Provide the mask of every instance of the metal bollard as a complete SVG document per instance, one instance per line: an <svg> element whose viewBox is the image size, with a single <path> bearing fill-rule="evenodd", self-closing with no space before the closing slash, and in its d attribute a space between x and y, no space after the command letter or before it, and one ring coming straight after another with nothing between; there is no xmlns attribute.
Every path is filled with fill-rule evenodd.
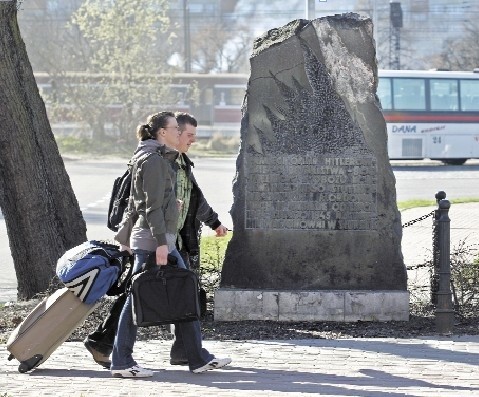
<svg viewBox="0 0 479 397"><path fill-rule="evenodd" d="M439 201L438 217L437 220L438 239L437 244L438 244L439 278L439 287L437 293L437 302L435 314L436 326L436 331L442 334L452 333L454 320L454 314L452 298L452 293L450 287L451 272L450 267L450 219L448 213L451 205L448 200L443 199Z"/></svg>
<svg viewBox="0 0 479 397"><path fill-rule="evenodd" d="M446 198L446 193L443 191L439 191L435 194L436 202L439 208L434 211L433 226L432 251L432 272L430 282L430 297L432 305L437 305L437 293L439 289L439 252L438 237L439 233L438 226L439 225L438 220L440 216L439 205L440 201Z"/></svg>

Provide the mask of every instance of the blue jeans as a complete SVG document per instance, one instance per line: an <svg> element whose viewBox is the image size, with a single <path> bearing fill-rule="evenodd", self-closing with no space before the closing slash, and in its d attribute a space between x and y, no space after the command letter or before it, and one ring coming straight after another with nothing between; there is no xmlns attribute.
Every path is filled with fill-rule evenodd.
<svg viewBox="0 0 479 397"><path fill-rule="evenodd" d="M132 355L137 333L137 326L133 324L132 307L131 294L127 299L121 313L112 353L112 357L111 370L120 370L129 368L137 364ZM210 354L206 349L202 348L202 336L199 321L189 322L175 324L175 333L180 336L180 340L175 341L175 345L177 345L179 350L184 351L189 364L189 369L193 370L201 367L213 359L214 355ZM135 260L133 272L140 270L151 251L138 250L134 250ZM178 258L178 267L185 267L183 260L176 249L169 253Z"/></svg>

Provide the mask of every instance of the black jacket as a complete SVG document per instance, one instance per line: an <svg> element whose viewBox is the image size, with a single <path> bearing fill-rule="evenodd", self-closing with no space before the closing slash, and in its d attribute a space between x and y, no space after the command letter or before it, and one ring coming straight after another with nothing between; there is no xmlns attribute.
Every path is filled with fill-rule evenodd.
<svg viewBox="0 0 479 397"><path fill-rule="evenodd" d="M199 240L201 232L201 223L203 223L214 230L221 225L221 223L218 218L218 214L213 210L206 200L194 177L192 170L194 163L188 158L186 154L182 154L186 167L185 171L192 184L192 188L187 215L183 227L179 233L182 239L183 245L182 251L186 251L191 259L199 255ZM194 264L190 264L194 267Z"/></svg>

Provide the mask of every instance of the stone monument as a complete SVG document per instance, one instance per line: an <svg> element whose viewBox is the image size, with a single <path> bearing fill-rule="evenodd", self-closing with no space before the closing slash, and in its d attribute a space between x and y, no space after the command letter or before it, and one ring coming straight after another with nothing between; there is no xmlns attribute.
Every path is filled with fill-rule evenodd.
<svg viewBox="0 0 479 397"><path fill-rule="evenodd" d="M244 102L241 129L241 146L237 161L237 172L233 187L234 201L231 211L235 231L226 251L220 287L215 296L215 320L258 320L300 321L308 320L354 321L359 320L407 320L409 299L406 270L401 251L402 232L400 215L396 203L395 180L388 158L386 126L376 94L378 80L371 20L349 13L312 20L295 20L280 28L271 30L255 41L251 62L251 73Z"/></svg>

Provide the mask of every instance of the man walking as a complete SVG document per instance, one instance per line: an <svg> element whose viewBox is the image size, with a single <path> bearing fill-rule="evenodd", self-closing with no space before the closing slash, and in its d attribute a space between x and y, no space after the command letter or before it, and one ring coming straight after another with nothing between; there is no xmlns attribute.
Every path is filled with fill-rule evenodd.
<svg viewBox="0 0 479 397"><path fill-rule="evenodd" d="M178 224L178 234L177 247L187 266L194 268L199 268L199 241L202 222L215 231L217 236L225 236L228 229L222 225L218 218L218 214L213 210L206 200L194 177L192 170L194 164L186 154L191 146L196 140L197 120L190 114L177 111L176 116L180 133L179 143L177 148L179 155L176 161L177 171L176 197L182 204ZM112 351L119 317L128 294L122 293L117 299L111 308L107 317L101 325L84 340L84 345L91 354L95 362L106 368L110 368L111 363L109 357ZM175 365L187 365L186 355L184 354L183 343L179 334L175 331L176 337L170 353L171 357L170 364Z"/></svg>

